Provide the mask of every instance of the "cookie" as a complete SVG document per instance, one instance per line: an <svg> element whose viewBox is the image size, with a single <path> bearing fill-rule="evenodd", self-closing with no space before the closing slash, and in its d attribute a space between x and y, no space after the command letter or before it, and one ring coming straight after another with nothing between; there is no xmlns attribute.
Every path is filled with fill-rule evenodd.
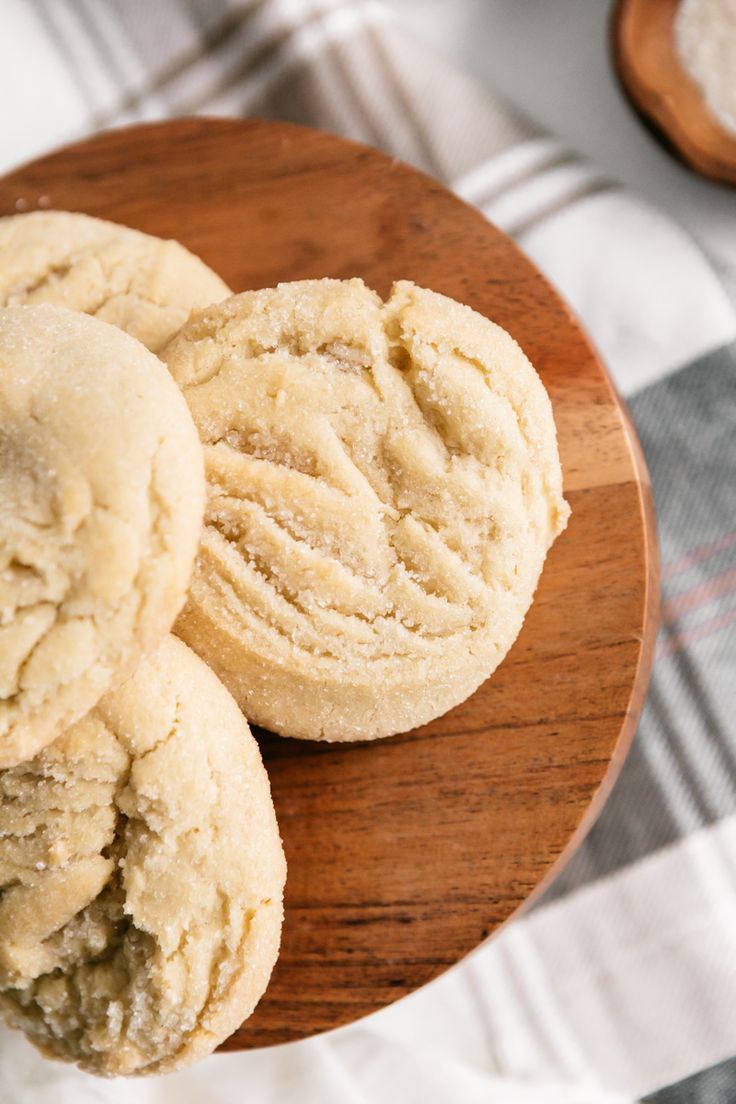
<svg viewBox="0 0 736 1104"><path fill-rule="evenodd" d="M90 1073L109 1075L160 1073L179 1068L210 1052L250 1014L265 988L278 952L285 864L267 778L256 743L234 701L208 668L180 641L168 636L153 657L143 661L130 680L104 697L94 710L31 761L0 773L0 1008L9 1023L21 1029L46 1055L74 1062Z"/></svg>
<svg viewBox="0 0 736 1104"><path fill-rule="evenodd" d="M192 309L206 306L230 295L230 289L210 268L176 241L165 241L117 224L76 213L49 211L0 218L0 305L50 303L93 315L130 333L155 353L180 329Z"/></svg>
<svg viewBox="0 0 736 1104"><path fill-rule="evenodd" d="M463 305L405 282L396 284L386 304L358 280L301 282L243 294L195 315L161 355L184 392L204 446L208 491L204 533L190 594L174 630L216 670L252 721L285 735L334 741L378 738L423 724L465 699L500 664L521 628L549 547L567 522L552 409L543 385L521 350L505 331Z"/></svg>
<svg viewBox="0 0 736 1104"><path fill-rule="evenodd" d="M50 305L0 309L0 768L30 757L93 706L105 691L132 671L142 653L156 646L172 624L184 600L200 532L204 498L203 454L186 404L162 363L135 340L106 323Z"/></svg>

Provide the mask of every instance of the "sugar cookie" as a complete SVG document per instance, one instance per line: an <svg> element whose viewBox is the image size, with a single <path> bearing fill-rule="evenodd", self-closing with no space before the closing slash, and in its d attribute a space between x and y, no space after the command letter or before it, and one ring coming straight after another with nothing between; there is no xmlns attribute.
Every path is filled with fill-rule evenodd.
<svg viewBox="0 0 736 1104"><path fill-rule="evenodd" d="M162 363L135 340L104 322L48 304L0 309L0 766L9 766L31 756L90 709L107 689L131 672L142 653L154 647L170 627L183 602L200 533L204 496L202 451L185 402Z"/></svg>
<svg viewBox="0 0 736 1104"><path fill-rule="evenodd" d="M208 491L204 534L190 595L174 630L218 672L251 721L290 736L329 740L369 739L400 732L429 721L466 698L495 669L515 640L533 596L547 550L567 521L554 423L548 395L530 363L508 333L463 305L405 282L396 284L386 304L360 282L325 279L242 294L194 315L161 355L184 392L204 446Z"/></svg>
<svg viewBox="0 0 736 1104"><path fill-rule="evenodd" d="M143 661L133 676L31 761L0 774L0 1010L47 1055L74 1062L89 1072L104 1075L157 1073L179 1068L210 1052L250 1014L265 988L278 952L285 864L267 778L257 746L238 707L210 670L175 637L167 637L152 658Z"/></svg>
<svg viewBox="0 0 736 1104"><path fill-rule="evenodd" d="M47 302L90 314L125 330L156 353L181 327L192 309L222 300L231 293L226 284L199 259L174 240L165 241L118 224L71 212L47 211L0 218L0 306Z"/></svg>

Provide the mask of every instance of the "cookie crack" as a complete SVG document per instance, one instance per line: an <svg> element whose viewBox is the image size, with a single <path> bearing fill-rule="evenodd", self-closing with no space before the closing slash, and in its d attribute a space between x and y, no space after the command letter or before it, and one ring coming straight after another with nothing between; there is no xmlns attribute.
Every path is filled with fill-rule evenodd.
<svg viewBox="0 0 736 1104"><path fill-rule="evenodd" d="M60 283L86 255L82 254L73 254L56 263L45 267L41 273L36 277L31 278L30 282L17 283L7 290L2 305L10 305L21 302L26 298L54 283Z"/></svg>
<svg viewBox="0 0 736 1104"><path fill-rule="evenodd" d="M314 606L305 604L289 584L274 573L266 556L255 555L251 549L250 557L246 560L239 545L240 537L222 529L219 524L208 523L208 527L225 543L232 545L248 566L252 568L271 589L274 595L300 617L303 627L311 628L315 612ZM379 658L407 656L411 654L411 641L419 637L424 641L445 639L454 634L454 630L434 632L407 621L393 605L385 612L369 615L356 610L346 611L334 605L324 608L349 622L353 620L371 629L376 643L382 638L377 630L379 623L391 622L407 636L407 649L396 648L390 652L384 652ZM342 658L342 652L330 647L329 637L325 637L323 650L310 648L306 643L296 641L278 622L272 613L260 612L258 616L293 647L311 657L331 658L338 661ZM362 581L371 582L367 577L353 576ZM222 570L228 570L230 565L222 563ZM334 560L341 567L345 566L338 560ZM407 569L397 558L397 563ZM268 517L277 525L276 519ZM237 594L231 586L233 595Z"/></svg>

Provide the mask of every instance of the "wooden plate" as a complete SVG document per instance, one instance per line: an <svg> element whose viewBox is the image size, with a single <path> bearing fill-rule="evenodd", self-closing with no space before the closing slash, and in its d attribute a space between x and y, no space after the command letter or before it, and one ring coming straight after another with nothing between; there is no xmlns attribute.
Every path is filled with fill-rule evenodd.
<svg viewBox="0 0 736 1104"><path fill-rule="evenodd" d="M553 399L572 520L548 560L538 595L518 642L496 675L462 706L420 731L371 744L339 747L261 736L289 864L283 951L268 991L252 1019L225 1045L243 1048L294 1040L352 1021L427 983L490 935L538 890L590 823L628 747L639 713L650 667L656 612L656 547L648 479L624 411L581 328L557 295L509 239L434 181L370 149L315 131L274 123L198 119L113 131L28 164L0 181L0 215L43 206L82 211L185 242L239 291L305 277L360 275L383 295L399 276L449 294L494 319L516 336L537 367Z"/></svg>
<svg viewBox="0 0 736 1104"><path fill-rule="evenodd" d="M618 0L613 12L612 27L612 43L615 66L623 88L635 109L673 152L698 173L721 182L736 184L736 138L721 127L709 109L699 88L681 63L675 43L674 24L680 0Z"/></svg>

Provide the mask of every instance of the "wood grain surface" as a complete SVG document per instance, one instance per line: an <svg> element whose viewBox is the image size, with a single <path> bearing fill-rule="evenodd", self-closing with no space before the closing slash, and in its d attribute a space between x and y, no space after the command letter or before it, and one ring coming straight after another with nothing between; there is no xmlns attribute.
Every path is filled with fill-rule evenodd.
<svg viewBox="0 0 736 1104"><path fill-rule="evenodd" d="M680 0L618 0L613 12L611 30L613 55L618 77L632 105L643 119L678 157L700 174L720 182L736 185L736 138L722 127L709 109L699 88L680 61L674 37L674 23Z"/></svg>
<svg viewBox="0 0 736 1104"><path fill-rule="evenodd" d="M35 161L0 180L0 215L44 206L85 212L185 242L239 291L307 277L360 275L384 296L396 278L406 278L466 302L513 333L539 370L553 400L572 520L549 557L533 608L517 643L499 671L466 703L422 730L371 744L340 746L286 740L259 732L289 863L283 948L269 990L253 1016L225 1046L246 1048L294 1040L355 1020L428 982L488 937L542 887L590 823L626 752L638 718L651 663L657 604L657 552L648 478L626 415L582 329L547 282L504 235L433 180L370 149L321 133L282 124L200 119L117 130Z"/></svg>

